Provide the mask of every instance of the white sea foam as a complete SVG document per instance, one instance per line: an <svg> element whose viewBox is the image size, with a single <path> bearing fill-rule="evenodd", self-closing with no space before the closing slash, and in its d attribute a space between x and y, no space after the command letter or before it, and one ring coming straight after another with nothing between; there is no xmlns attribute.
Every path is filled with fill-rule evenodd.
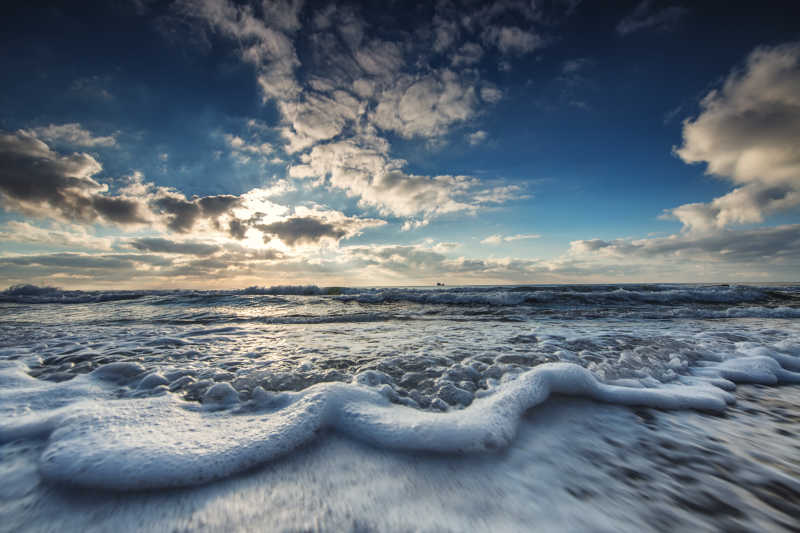
<svg viewBox="0 0 800 533"><path fill-rule="evenodd" d="M313 287L250 288L243 291L177 291L144 294L137 301L71 306L1 304L6 314L0 328L6 346L0 353L0 441L38 439L42 448L36 472L55 482L122 490L190 485L224 477L288 453L328 430L383 449L442 453L481 452L510 446L527 409L533 411L552 394L579 396L611 404L722 412L733 399L735 383L800 383L796 288L788 287L776 296L767 288L716 286L666 286L402 289L328 289ZM62 303L91 294L20 289L7 297Z"/></svg>
<svg viewBox="0 0 800 533"><path fill-rule="evenodd" d="M226 476L285 454L313 438L322 429L332 429L380 447L404 450L446 452L477 452L505 447L513 440L522 414L554 394L580 396L614 404L722 412L735 398L725 390L724 380L764 383L800 383L800 374L785 369L773 356L747 356L696 369L694 380L688 378L681 384L640 387L609 385L598 382L590 372L577 365L566 363L543 364L500 385L493 393L475 400L469 407L440 413L419 410L389 402L389 386L375 381L376 388L363 385L365 377L352 384L321 384L281 395L257 394L247 404L239 404L236 392L229 384L218 384L209 391L209 406L186 402L171 394L139 399L101 399L103 384L139 380L141 366L115 363L65 383L45 383L26 376L18 366L0 370L0 381L4 386L0 400L4 405L23 394L31 412L0 422L0 441L47 434L49 440L40 460L40 474L53 481L95 487L125 490L191 485ZM797 369L798 361L785 354L780 357L786 365ZM151 374L140 380L139 385L155 379Z"/></svg>

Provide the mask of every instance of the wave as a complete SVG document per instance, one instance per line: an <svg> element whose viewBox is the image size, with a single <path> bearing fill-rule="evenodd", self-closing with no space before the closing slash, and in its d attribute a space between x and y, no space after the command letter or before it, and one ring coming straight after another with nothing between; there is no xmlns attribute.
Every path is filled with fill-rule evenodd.
<svg viewBox="0 0 800 533"><path fill-rule="evenodd" d="M98 326L112 324L122 325L127 324L182 325L246 324L283 325L324 324L378 322L393 320L413 321L413 317L383 313L355 313L320 315L302 315L258 316L246 316L222 313L211 313L204 312L200 313L169 314L153 318L124 318L93 320L90 322Z"/></svg>
<svg viewBox="0 0 800 533"><path fill-rule="evenodd" d="M64 290L54 287L41 287L33 285L16 285L0 292L0 302L7 303L43 304L56 303L66 304L97 303L113 301L138 299L148 294L148 292L138 291L96 291Z"/></svg>
<svg viewBox="0 0 800 533"><path fill-rule="evenodd" d="M159 298L151 303L160 304L169 304L178 303L182 300L188 303L198 303L211 302L216 299L243 296L323 296L339 295L354 290L340 287L321 288L315 285L297 286L248 287L243 289L227 290L142 290L98 291L66 290L55 287L26 284L12 286L0 292L0 302L9 303L38 304L67 304L96 303L120 300L132 300L149 296ZM279 303L286 300L274 300Z"/></svg>
<svg viewBox="0 0 800 533"><path fill-rule="evenodd" d="M585 286L490 288L457 288L436 290L420 289L368 289L336 297L340 300L372 304L399 302L406 302L426 304L471 305L509 306L551 304L615 305L624 304L659 304L663 305L696 304L750 303L781 299L800 298L791 292L747 286L673 286L654 285L633 287L615 286Z"/></svg>
<svg viewBox="0 0 800 533"><path fill-rule="evenodd" d="M150 296L153 304L188 303L192 304L211 303L218 299L251 296L287 296L332 298L337 301L376 305L401 302L434 305L507 307L512 306L581 305L663 305L668 306L692 304L704 305L773 303L782 305L800 303L800 287L758 287L742 285L655 285L621 285L480 287L416 288L368 288L320 287L316 285L259 287L255 286L233 290L190 290L96 291L64 290L53 287L40 287L32 285L17 285L0 292L0 302L13 303L95 303L119 300L132 300ZM276 299L272 303L286 303L285 299Z"/></svg>
<svg viewBox="0 0 800 533"><path fill-rule="evenodd" d="M734 307L725 309L715 310L706 309L702 310L682 309L677 310L667 315L671 318L722 319L729 318L768 318L785 319L800 318L800 307L793 307L781 306L771 307L747 306L745 307Z"/></svg>
<svg viewBox="0 0 800 533"><path fill-rule="evenodd" d="M39 472L48 480L73 485L118 490L140 490L194 485L234 474L286 454L317 436L321 430L330 429L374 445L390 449L446 453L482 452L504 448L514 439L522 414L556 394L584 397L612 404L670 409L696 409L720 413L736 400L731 393L735 381L766 384L800 383L800 374L784 368L800 368L798 357L782 354L779 359L765 355L745 356L698 368L680 383L652 387L611 385L599 382L590 371L572 363L550 363L537 366L476 400L466 408L441 412L425 411L391 403L386 385L356 376L351 383L320 383L298 392L270 393L257 388L248 402L240 403L236 390L228 383L220 383L208 390L204 405L190 404L169 393L147 398L107 400L100 398L103 383L146 382L159 386L164 380L142 375L145 368L135 363L112 363L71 381L55 384L42 382L27 376L19 365L0 369L0 405L7 405L22 396L34 410L23 415L0 418L0 441L39 437L49 439L39 461ZM64 404L78 396L82 401Z"/></svg>
<svg viewBox="0 0 800 533"><path fill-rule="evenodd" d="M236 294L247 295L288 295L309 296L336 295L351 291L358 290L339 287L319 287L315 285L293 286L282 286L277 286L265 287L253 286L233 292Z"/></svg>

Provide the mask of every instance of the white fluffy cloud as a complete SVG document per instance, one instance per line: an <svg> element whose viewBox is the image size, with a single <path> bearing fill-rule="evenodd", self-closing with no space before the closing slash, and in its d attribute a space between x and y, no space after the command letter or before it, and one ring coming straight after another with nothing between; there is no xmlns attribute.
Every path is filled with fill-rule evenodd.
<svg viewBox="0 0 800 533"><path fill-rule="evenodd" d="M91 132L84 128L78 123L68 123L60 125L51 124L47 126L35 128L34 131L36 135L48 141L59 142L79 147L110 147L116 145L116 135L104 136L94 136Z"/></svg>
<svg viewBox="0 0 800 533"><path fill-rule="evenodd" d="M467 120L476 113L478 101L474 85L451 70L446 69L421 78L409 75L398 79L395 86L384 91L381 95L380 100L371 117L375 125L382 129L396 132L405 138L422 137L437 137L446 133L453 124Z"/></svg>
<svg viewBox="0 0 800 533"><path fill-rule="evenodd" d="M255 159L264 163L274 151L274 147L269 143L257 141L248 141L239 136L225 133L223 137L230 151L230 154L237 163L242 164L246 164Z"/></svg>
<svg viewBox="0 0 800 533"><path fill-rule="evenodd" d="M488 133L483 130L479 130L467 135L467 140L471 146L476 146L484 142L488 137Z"/></svg>
<svg viewBox="0 0 800 533"><path fill-rule="evenodd" d="M313 92L307 92L300 100L281 102L279 108L284 118L291 126L283 130L284 137L288 140L287 151L291 153L304 150L319 142L331 139L341 133L347 123L355 120L363 111L363 104L351 94L342 90L333 90L329 95Z"/></svg>
<svg viewBox="0 0 800 533"><path fill-rule="evenodd" d="M763 221L765 216L800 205L800 77L800 44L794 43L771 48L761 47L751 53L742 69L734 71L719 90L712 91L701 102L702 111L697 118L683 122L683 145L674 151L686 163L705 163L707 173L733 182L738 187L729 193L708 203L696 203L683 205L665 212L667 216L675 217L691 230L709 230L721 228L734 223L751 223Z"/></svg>
<svg viewBox="0 0 800 533"><path fill-rule="evenodd" d="M53 224L48 227L40 227L29 222L10 221L0 228L0 241L39 245L43 245L49 248L60 248L102 250L110 250L115 238L105 237L98 237L89 232L85 226L73 224L67 225L61 223Z"/></svg>
<svg viewBox="0 0 800 533"><path fill-rule="evenodd" d="M502 193L479 189L475 179L452 175L422 176L404 170L405 162L391 157L389 139L393 135L424 142L428 148L444 146L450 133L480 116L483 107L502 99L502 92L482 78L478 65L489 49L512 55L527 54L545 43L532 26L541 16L531 3L509 0L490 5L454 6L445 1L436 6L433 19L424 27L411 31L393 28L392 34L377 32L355 7L331 4L323 8L266 0L262 10L228 0L185 0L184 12L240 44L242 59L255 65L265 99L275 101L279 114L283 149L290 158L290 177L311 178L359 198L362 205L378 207L381 212L403 217L417 217L408 227L428 222L436 214L471 209L480 204L501 202ZM242 139L235 153L241 161L253 156ZM515 12L526 26L508 26L503 20ZM468 139L473 145L485 140L487 133L478 130ZM494 195L490 198L468 198L471 193ZM302 47L304 64L302 70L296 46ZM267 13L283 13L273 20ZM453 10L464 15L453 18Z"/></svg>
<svg viewBox="0 0 800 533"><path fill-rule="evenodd" d="M410 216L421 214L429 216L471 208L468 204L458 201L457 197L465 194L473 184L472 178L461 176L440 176L432 177L407 174L402 169L404 161L388 158L386 147L378 143L366 148L363 143L347 140L333 143L316 145L304 159L305 163L291 167L290 175L296 178L327 178L330 186L346 191L349 195L359 197L363 204L377 207L383 212L401 216Z"/></svg>
<svg viewBox="0 0 800 533"><path fill-rule="evenodd" d="M520 240L538 239L542 236L538 234L519 234L504 236L500 234L494 234L480 241L482 244L497 245L501 244L505 242L512 242Z"/></svg>
<svg viewBox="0 0 800 533"><path fill-rule="evenodd" d="M486 27L486 29L483 33L483 38L485 42L495 45L503 54L527 54L545 45L544 39L539 35L533 32L514 26L493 26Z"/></svg>
<svg viewBox="0 0 800 533"><path fill-rule="evenodd" d="M216 30L240 43L242 59L256 66L258 82L267 99L282 99L299 94L301 89L295 78L295 70L300 64L290 35L300 29L299 13L303 6L303 2L299 0L264 0L259 7L263 11L260 17L250 5L240 5L227 0L187 0L181 3L183 11L187 16L200 18Z"/></svg>
<svg viewBox="0 0 800 533"><path fill-rule="evenodd" d="M512 200L527 199L532 196L523 193L522 187L515 185L504 185L478 191L474 196L475 201L482 204L501 204Z"/></svg>

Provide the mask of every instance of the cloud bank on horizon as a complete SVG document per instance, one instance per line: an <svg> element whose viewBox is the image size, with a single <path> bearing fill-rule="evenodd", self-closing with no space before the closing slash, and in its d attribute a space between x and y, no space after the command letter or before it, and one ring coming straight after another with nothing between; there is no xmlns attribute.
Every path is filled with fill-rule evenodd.
<svg viewBox="0 0 800 533"><path fill-rule="evenodd" d="M781 14L766 8L738 38L739 55L719 47L720 71L707 73L705 64L692 64L675 42L680 31L688 47L703 45L720 14L676 4L646 0L617 10L583 5L579 1L462 3L447 0L411 8L341 2L180 0L164 4L138 0L127 5L87 11L21 9L0 64L28 90L0 89L0 277L6 284L33 283L74 287L226 287L280 283L369 284L655 281L797 281L800 257L800 44L796 40L800 26L783 28L788 40L763 43ZM106 52L77 27L99 23L127 28ZM675 84L667 90L650 78L659 67ZM136 60L125 54L150 36L149 45ZM661 52L661 66L641 50ZM680 124L663 118L681 114Z"/></svg>

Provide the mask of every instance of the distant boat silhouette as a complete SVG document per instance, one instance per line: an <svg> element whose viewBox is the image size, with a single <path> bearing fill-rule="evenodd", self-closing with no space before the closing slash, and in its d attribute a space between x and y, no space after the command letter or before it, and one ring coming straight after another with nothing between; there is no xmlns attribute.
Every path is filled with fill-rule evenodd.
<svg viewBox="0 0 800 533"><path fill-rule="evenodd" d="M445 286L445 284L441 282L436 282L436 286Z"/></svg>

